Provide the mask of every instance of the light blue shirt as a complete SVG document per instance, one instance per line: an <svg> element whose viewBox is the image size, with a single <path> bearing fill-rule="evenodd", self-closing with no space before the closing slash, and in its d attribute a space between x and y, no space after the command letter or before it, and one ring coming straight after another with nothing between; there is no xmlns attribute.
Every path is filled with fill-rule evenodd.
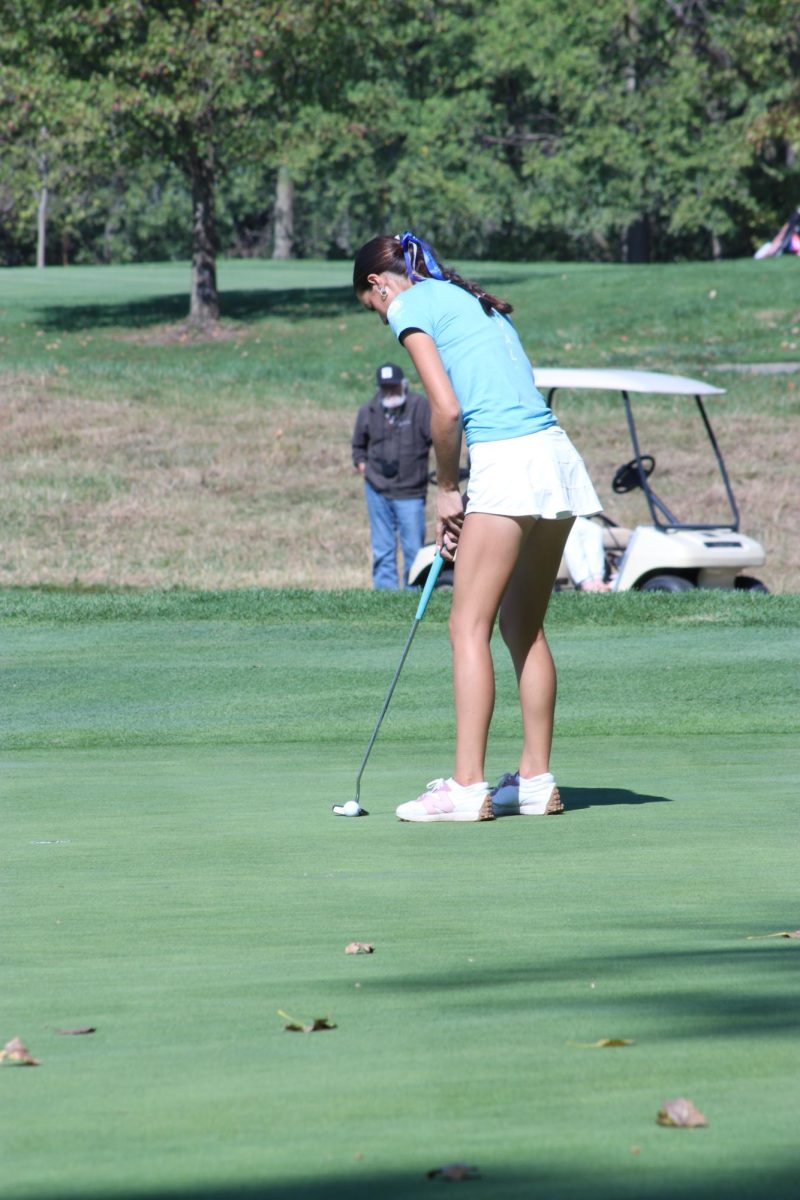
<svg viewBox="0 0 800 1200"><path fill-rule="evenodd" d="M387 312L388 323L398 339L409 330L420 330L433 338L460 405L467 444L520 437L555 426L557 422L534 383L533 370L510 320L494 311L488 316L478 300L462 288L449 282L427 279L401 292L391 303Z"/></svg>

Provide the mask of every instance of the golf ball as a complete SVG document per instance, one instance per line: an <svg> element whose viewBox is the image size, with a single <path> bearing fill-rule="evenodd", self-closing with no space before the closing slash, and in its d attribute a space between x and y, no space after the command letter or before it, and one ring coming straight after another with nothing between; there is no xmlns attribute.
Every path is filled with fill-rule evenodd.
<svg viewBox="0 0 800 1200"><path fill-rule="evenodd" d="M360 806L358 802L354 800L350 800L342 806L342 815L349 817L354 817L360 815Z"/></svg>

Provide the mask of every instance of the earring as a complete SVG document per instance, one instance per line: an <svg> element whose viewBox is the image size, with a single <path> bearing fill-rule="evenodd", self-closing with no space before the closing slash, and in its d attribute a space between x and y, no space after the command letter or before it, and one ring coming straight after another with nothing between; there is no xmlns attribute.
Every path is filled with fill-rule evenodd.
<svg viewBox="0 0 800 1200"><path fill-rule="evenodd" d="M382 300L385 300L388 294L386 287L379 287L379 295Z"/></svg>

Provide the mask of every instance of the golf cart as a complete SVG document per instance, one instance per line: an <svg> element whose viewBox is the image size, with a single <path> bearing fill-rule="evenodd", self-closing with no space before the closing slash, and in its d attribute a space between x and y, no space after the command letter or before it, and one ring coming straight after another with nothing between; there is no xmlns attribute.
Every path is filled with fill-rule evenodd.
<svg viewBox="0 0 800 1200"><path fill-rule="evenodd" d="M536 383L551 407L556 390L583 390L620 391L634 457L616 470L611 485L614 493L621 496L640 488L644 494L652 523L626 528L603 516L592 518L602 524L606 577L613 591L631 590L681 592L700 587L766 592L766 586L746 572L765 563L765 554L761 544L739 532L739 515L728 474L702 398L724 394L724 390L695 379L646 371L606 369L543 368L535 371ZM631 400L633 394L693 397L722 481L729 514L714 523L679 519L649 483L656 465L654 456L641 451ZM409 582L417 586L423 586L436 546L424 546L412 565ZM569 587L569 578L563 562L556 586ZM452 571L441 571L439 584L452 584Z"/></svg>

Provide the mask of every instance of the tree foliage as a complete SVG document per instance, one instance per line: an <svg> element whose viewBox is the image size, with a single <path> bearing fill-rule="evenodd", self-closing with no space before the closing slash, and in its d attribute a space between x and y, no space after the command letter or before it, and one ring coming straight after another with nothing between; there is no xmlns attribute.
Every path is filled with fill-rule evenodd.
<svg viewBox="0 0 800 1200"><path fill-rule="evenodd" d="M23 261L31 252L44 158L51 202L50 252L86 260L193 256L193 310L199 318L216 313L215 253L270 253L276 224L276 182L294 199L281 253L348 256L356 244L376 231L416 225L452 253L467 255L618 258L699 256L746 253L798 203L796 157L800 136L800 0L538 0L507 0L501 7L460 0L426 3L341 0L0 0L0 250L8 261Z"/></svg>

